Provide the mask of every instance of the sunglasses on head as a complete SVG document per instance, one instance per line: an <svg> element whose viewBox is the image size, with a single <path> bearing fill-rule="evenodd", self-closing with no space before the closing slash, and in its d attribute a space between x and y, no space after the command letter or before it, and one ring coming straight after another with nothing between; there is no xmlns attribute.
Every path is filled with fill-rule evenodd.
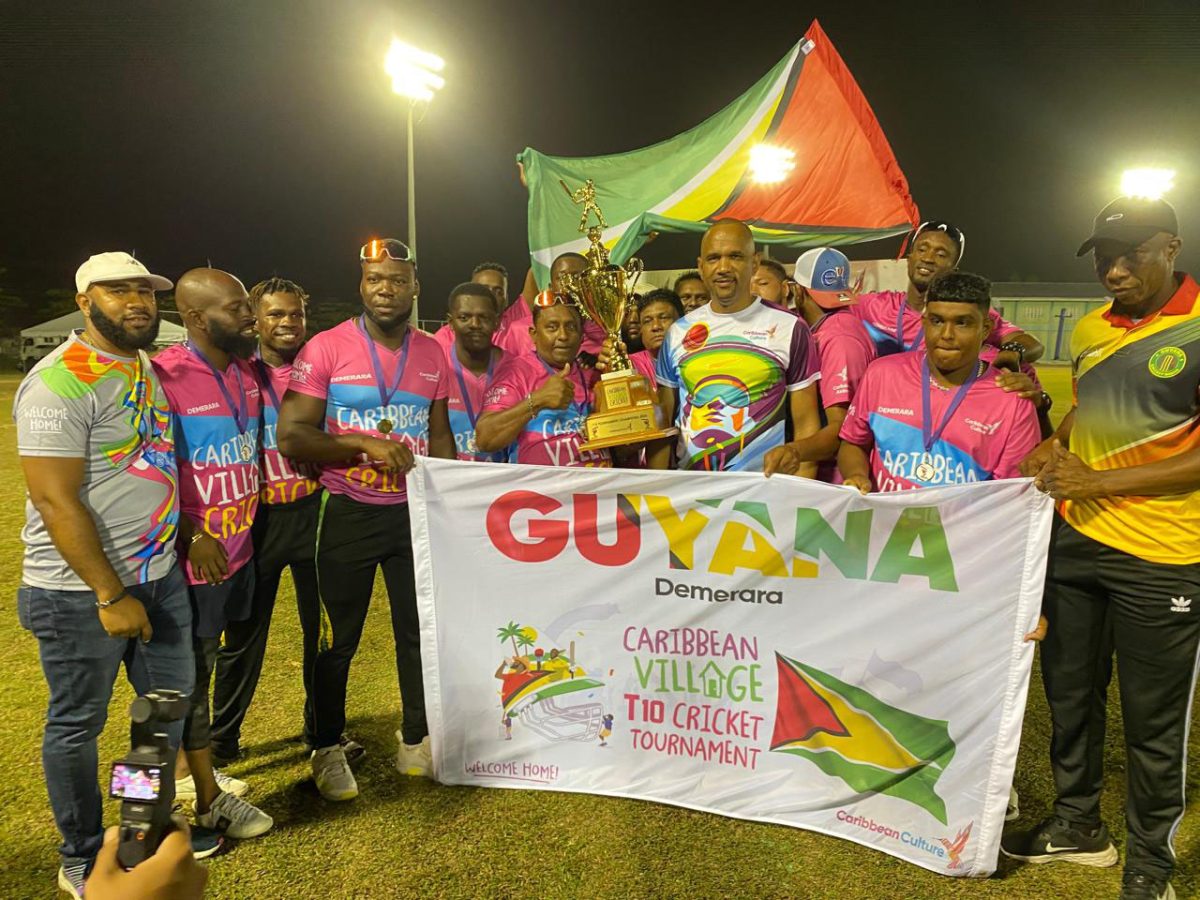
<svg viewBox="0 0 1200 900"><path fill-rule="evenodd" d="M919 225L913 233L913 242L924 233L931 231L939 231L945 234L959 246L961 255L961 250L965 245L965 236L961 230L952 224L944 221L936 220L927 220Z"/></svg>
<svg viewBox="0 0 1200 900"><path fill-rule="evenodd" d="M550 307L556 305L572 305L573 301L566 295L547 289L538 293L534 299L534 305L543 308Z"/></svg>
<svg viewBox="0 0 1200 900"><path fill-rule="evenodd" d="M373 239L360 248L360 261L379 262L386 258L396 261L415 263L415 256L409 247L398 239Z"/></svg>

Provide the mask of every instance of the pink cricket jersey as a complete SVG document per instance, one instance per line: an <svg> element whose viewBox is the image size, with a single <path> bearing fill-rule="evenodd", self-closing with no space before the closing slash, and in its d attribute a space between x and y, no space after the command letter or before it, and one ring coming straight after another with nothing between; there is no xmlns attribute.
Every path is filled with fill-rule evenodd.
<svg viewBox="0 0 1200 900"><path fill-rule="evenodd" d="M396 393L383 405L366 335L357 316L311 338L294 361L288 389L326 401L325 432L334 435L357 433L403 442L417 455L429 455L429 411L433 402L447 397L446 364L443 349L431 336L410 327L407 333L408 354ZM347 463L322 466L321 483L329 492L346 495L363 503L394 504L407 501L405 475L384 470L363 455ZM403 345L395 351L374 342L382 370L385 392L392 384L405 352ZM384 419L391 421L393 429L387 436L378 427Z"/></svg>
<svg viewBox="0 0 1200 900"><path fill-rule="evenodd" d="M608 450L586 452L579 449L583 422L590 410L592 387L600 375L575 363L572 367L570 377L574 385L574 398L565 410L541 410L523 429L508 456L514 463L571 467L611 467L611 455ZM526 397L538 390L555 371L534 352L523 356L507 358L496 374L484 398L483 412L503 411L526 402Z"/></svg>
<svg viewBox="0 0 1200 900"><path fill-rule="evenodd" d="M922 314L906 304L907 291L883 291L860 294L857 303L849 308L851 313L862 321L877 350L877 355L881 357L894 353L912 349L923 342ZM989 315L992 320L992 329L984 343L998 347L1012 335L1022 330L1001 318L995 310L990 310ZM896 339L896 325L898 316L902 316L903 346Z"/></svg>
<svg viewBox="0 0 1200 900"><path fill-rule="evenodd" d="M1013 393L1007 393L994 383L996 370L990 367L976 380L928 453L923 448L922 409L923 352L910 352L877 359L868 369L851 404L840 434L842 439L869 450L872 481L876 491L884 492L1019 477L1018 464L1041 441L1034 405ZM935 432L955 394L955 388L944 388L935 382L930 386L931 430ZM924 482L915 474L927 456L934 475Z"/></svg>
<svg viewBox="0 0 1200 900"><path fill-rule="evenodd" d="M495 355L488 371L478 376L457 360L454 345L450 345L445 351L447 371L447 407L456 447L456 455L459 460L501 462L507 461L506 452L484 453L478 449L475 439L475 424L482 411L486 389L490 382L489 372L493 378L502 366L506 356L502 351Z"/></svg>
<svg viewBox="0 0 1200 900"><path fill-rule="evenodd" d="M850 403L869 364L876 359L876 348L862 322L847 311L840 311L826 315L818 321L812 330L819 351L821 375L819 386L823 408Z"/></svg>
<svg viewBox="0 0 1200 900"><path fill-rule="evenodd" d="M263 426L261 468L261 502L271 505L293 502L304 498L320 489L320 469L315 464L299 462L284 457L278 450L276 432L280 403L289 386L292 366L289 362L273 368L260 359L255 359L255 370L263 392Z"/></svg>
<svg viewBox="0 0 1200 900"><path fill-rule="evenodd" d="M252 558L251 529L259 502L260 477L258 455L261 408L261 391L249 361L233 359L224 371L214 370L188 342L168 347L151 359L172 410L179 479L180 508L185 515L224 545L230 576L236 572ZM178 547L190 585L207 583L186 559L187 546ZM240 428L234 410L243 414Z"/></svg>

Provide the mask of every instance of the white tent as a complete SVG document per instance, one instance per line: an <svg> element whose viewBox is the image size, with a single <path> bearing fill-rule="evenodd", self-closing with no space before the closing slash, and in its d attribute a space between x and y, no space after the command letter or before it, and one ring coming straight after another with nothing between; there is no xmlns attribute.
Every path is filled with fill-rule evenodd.
<svg viewBox="0 0 1200 900"><path fill-rule="evenodd" d="M25 370L68 338L73 331L83 329L85 325L84 315L77 310L66 315L44 322L21 331L21 343L20 360ZM154 345L157 349L181 342L186 339L186 330L180 325L164 318L160 322L159 333Z"/></svg>

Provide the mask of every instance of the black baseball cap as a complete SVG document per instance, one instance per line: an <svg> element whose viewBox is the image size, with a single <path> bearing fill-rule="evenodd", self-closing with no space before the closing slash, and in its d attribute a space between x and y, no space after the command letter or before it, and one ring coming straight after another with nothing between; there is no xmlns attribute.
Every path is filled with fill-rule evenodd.
<svg viewBox="0 0 1200 900"><path fill-rule="evenodd" d="M1138 246L1160 232L1177 235L1178 225L1176 211L1166 200L1123 196L1106 205L1095 218L1092 235L1080 246L1076 256L1084 256L1098 241L1111 240L1130 246Z"/></svg>

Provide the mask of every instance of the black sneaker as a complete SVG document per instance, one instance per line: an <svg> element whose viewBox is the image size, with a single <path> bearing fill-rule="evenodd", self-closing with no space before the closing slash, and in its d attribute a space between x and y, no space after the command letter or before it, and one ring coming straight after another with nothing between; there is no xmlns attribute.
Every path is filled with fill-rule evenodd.
<svg viewBox="0 0 1200 900"><path fill-rule="evenodd" d="M1176 900L1176 894L1168 880L1141 873L1126 873L1124 877L1120 900Z"/></svg>
<svg viewBox="0 0 1200 900"><path fill-rule="evenodd" d="M1013 833L1002 838L1001 849L1006 856L1036 864L1048 863L1059 860L1097 867L1111 867L1118 861L1118 853L1109 836L1107 829L1102 823L1091 830L1076 828L1062 818L1053 817L1043 822L1031 831Z"/></svg>

